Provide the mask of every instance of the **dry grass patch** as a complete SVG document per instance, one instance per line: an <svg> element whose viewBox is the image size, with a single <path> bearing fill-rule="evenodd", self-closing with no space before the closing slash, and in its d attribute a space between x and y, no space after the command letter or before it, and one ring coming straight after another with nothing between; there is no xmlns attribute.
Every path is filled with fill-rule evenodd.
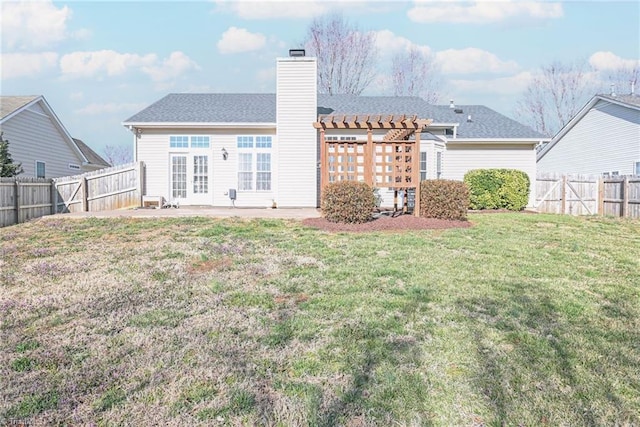
<svg viewBox="0 0 640 427"><path fill-rule="evenodd" d="M640 318L640 225L637 221L534 215L471 215L472 228L408 232L326 233L292 221L189 218L173 219L45 219L0 230L0 423L26 422L36 425L380 425L627 425L639 424Z"/></svg>

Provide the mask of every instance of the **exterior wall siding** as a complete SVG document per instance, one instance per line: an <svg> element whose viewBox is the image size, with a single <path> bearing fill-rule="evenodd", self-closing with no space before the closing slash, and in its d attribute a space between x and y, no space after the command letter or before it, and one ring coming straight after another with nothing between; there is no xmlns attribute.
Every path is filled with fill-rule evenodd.
<svg viewBox="0 0 640 427"><path fill-rule="evenodd" d="M622 175L634 173L634 162L640 161L640 111L607 102L600 101L541 158L538 162L538 171L543 172L577 173L584 174L599 174L616 171Z"/></svg>
<svg viewBox="0 0 640 427"><path fill-rule="evenodd" d="M228 194L230 189L238 189L238 153L236 139L237 135L269 135L273 136L272 161L272 191L251 191L243 192L237 191L236 207L270 207L275 196L273 189L275 183L273 173L276 163L275 155L278 144L274 129L144 129L137 142L137 158L145 162L146 166L146 186L145 194L151 196L162 196L167 200L171 200L170 163L170 155L175 154L205 154L210 156L209 185L209 192L207 205L218 207L226 207L233 206ZM210 137L210 149L177 149L169 147L169 140L171 135L205 135ZM223 147L228 153L228 157L224 161L222 153ZM182 204L193 204L188 200L183 200Z"/></svg>
<svg viewBox="0 0 640 427"><path fill-rule="evenodd" d="M529 206L533 206L535 202L536 156L534 145L507 145L503 143L494 145L490 144L465 144L451 140L447 145L446 151L443 155L442 178L454 180L463 180L465 175L469 170L491 168L502 168L522 170L530 177L530 187Z"/></svg>
<svg viewBox="0 0 640 427"><path fill-rule="evenodd" d="M49 178L73 175L78 174L81 170L69 168L70 163L82 168L82 158L72 147L50 117L37 103L33 106L20 112L2 124L2 129L5 139L9 141L9 150L14 162L22 163L23 173L19 176L36 177L36 161L45 162L45 177Z"/></svg>
<svg viewBox="0 0 640 427"><path fill-rule="evenodd" d="M318 154L317 145L317 132L312 125L317 119L317 66L315 58L299 57L297 58L278 58L277 63L277 136L278 140L276 178L277 185L275 197L278 207L316 207L318 186L317 175Z"/></svg>

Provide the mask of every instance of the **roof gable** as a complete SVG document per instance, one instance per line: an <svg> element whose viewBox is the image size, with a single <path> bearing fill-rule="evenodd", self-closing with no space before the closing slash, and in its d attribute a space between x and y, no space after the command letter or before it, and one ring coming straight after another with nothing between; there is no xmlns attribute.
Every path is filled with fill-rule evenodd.
<svg viewBox="0 0 640 427"><path fill-rule="evenodd" d="M602 102L613 103L621 106L627 108L640 111L640 97L636 95L613 96L607 95L594 95L585 105L552 139L537 155L537 160L539 160L547 154L576 124L580 122L585 115L598 104Z"/></svg>
<svg viewBox="0 0 640 427"><path fill-rule="evenodd" d="M13 117L28 109L36 103L40 106L46 115L49 116L55 128L59 131L63 138L77 155L82 162L88 162L88 159L75 142L46 100L42 95L37 96L0 96L1 114L0 123L3 123Z"/></svg>

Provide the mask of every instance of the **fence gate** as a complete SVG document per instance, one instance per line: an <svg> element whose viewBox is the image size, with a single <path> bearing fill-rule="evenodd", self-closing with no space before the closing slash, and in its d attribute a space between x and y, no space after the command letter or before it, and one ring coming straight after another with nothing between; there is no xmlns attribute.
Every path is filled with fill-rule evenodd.
<svg viewBox="0 0 640 427"><path fill-rule="evenodd" d="M625 176L603 177L598 175L565 174L557 173L539 173L536 180L536 200L535 207L539 212L578 215L604 215L634 218L640 218L640 176Z"/></svg>

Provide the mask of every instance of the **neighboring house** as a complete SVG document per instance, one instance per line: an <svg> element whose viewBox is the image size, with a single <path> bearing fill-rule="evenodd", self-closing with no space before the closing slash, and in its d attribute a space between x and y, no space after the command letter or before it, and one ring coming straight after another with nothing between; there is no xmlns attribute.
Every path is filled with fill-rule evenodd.
<svg viewBox="0 0 640 427"><path fill-rule="evenodd" d="M569 121L537 155L538 172L548 172L611 175L640 175L640 96L632 94L623 96L603 95L596 95Z"/></svg>
<svg viewBox="0 0 640 427"><path fill-rule="evenodd" d="M72 175L104 168L110 165L80 140L74 140L69 134L43 96L1 96L0 101L0 128L3 133L3 138L9 141L9 151L14 162L21 163L24 172L19 176L49 178Z"/></svg>
<svg viewBox="0 0 640 427"><path fill-rule="evenodd" d="M235 206L249 207L315 207L319 206L321 151L321 136L327 141L364 141L370 134L373 141L381 141L389 136L389 128L369 130L349 125L320 129L323 120L358 116L385 117L388 123L410 117L422 119L412 123L429 123L420 134L420 179L443 178L461 180L468 170L479 168L515 168L525 171L535 183L536 174L535 147L546 139L533 130L483 106L434 106L417 97L330 96L317 94L316 73L316 59L308 57L277 58L277 94L169 94L122 123L134 133L134 158L146 164L146 195L164 197L188 205L230 206L230 194L236 193ZM381 184L385 207L393 203L392 194L385 185ZM406 133L405 138L416 137Z"/></svg>

